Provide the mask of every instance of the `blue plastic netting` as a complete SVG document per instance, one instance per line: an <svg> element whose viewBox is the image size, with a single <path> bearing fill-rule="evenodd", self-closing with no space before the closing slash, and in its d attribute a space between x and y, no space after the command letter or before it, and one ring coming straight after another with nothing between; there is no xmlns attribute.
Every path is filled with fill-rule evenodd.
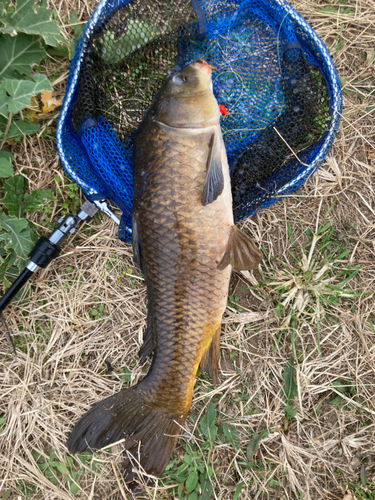
<svg viewBox="0 0 375 500"><path fill-rule="evenodd" d="M339 125L342 100L340 86L336 71L326 48L314 31L298 13L282 0L155 0L151 8L146 0L121 1L103 0L92 15L79 41L71 64L67 89L57 130L57 146L64 168L69 176L78 184L90 200L110 198L123 212L119 236L127 240L126 226L130 228L132 204L132 136L157 91L168 75L201 57L217 68L213 75L214 92L220 104L225 106L228 112L222 119L221 124L231 172L234 217L240 220L271 204L301 186L318 167L330 148Z"/></svg>

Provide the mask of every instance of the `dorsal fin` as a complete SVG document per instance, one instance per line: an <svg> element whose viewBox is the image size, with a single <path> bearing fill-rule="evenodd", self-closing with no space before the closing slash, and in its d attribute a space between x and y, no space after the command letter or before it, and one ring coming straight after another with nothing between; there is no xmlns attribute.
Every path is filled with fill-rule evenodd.
<svg viewBox="0 0 375 500"><path fill-rule="evenodd" d="M215 201L222 192L224 187L224 180L222 160L222 148L223 146L221 136L216 132L214 132L211 139L207 165L207 173L203 188L201 199L202 205L204 206Z"/></svg>
<svg viewBox="0 0 375 500"><path fill-rule="evenodd" d="M223 270L230 264L235 271L255 269L259 264L262 258L262 253L248 236L234 226L231 226L231 230L226 250L222 259L217 267L219 270Z"/></svg>

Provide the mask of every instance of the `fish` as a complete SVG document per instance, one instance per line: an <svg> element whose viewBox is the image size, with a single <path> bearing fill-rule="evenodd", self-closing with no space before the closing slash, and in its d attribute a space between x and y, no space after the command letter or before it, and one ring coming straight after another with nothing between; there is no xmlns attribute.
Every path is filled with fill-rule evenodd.
<svg viewBox="0 0 375 500"><path fill-rule="evenodd" d="M249 270L257 267L263 255L251 239L234 225L229 169L220 124L220 110L213 93L212 66L200 58L169 77L158 92L135 134L133 151L134 177L132 231L134 260L143 272L147 288L147 324L140 353L142 363L152 354L152 361L149 371L142 381L96 404L75 425L67 442L69 453L82 452L87 449L96 450L125 438L124 479L131 489L136 489L135 470L139 465L147 474L158 477L164 470L174 449L191 407L194 383L199 367L217 381L219 364L221 320L227 304L229 284L232 270Z"/></svg>

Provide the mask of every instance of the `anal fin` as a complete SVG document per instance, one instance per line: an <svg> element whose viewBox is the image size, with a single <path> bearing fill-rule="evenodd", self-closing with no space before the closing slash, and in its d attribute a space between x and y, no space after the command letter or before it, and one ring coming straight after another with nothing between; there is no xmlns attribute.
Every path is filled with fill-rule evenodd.
<svg viewBox="0 0 375 500"><path fill-rule="evenodd" d="M214 335L211 343L204 353L201 360L200 365L201 370L209 374L214 384L217 384L218 380L218 374L220 354L220 347L221 325L216 331Z"/></svg>
<svg viewBox="0 0 375 500"><path fill-rule="evenodd" d="M148 356L151 355L155 347L156 343L154 332L154 324L152 308L151 301L148 295L147 308L147 326L143 334L143 343L138 353L141 359L141 364L145 363Z"/></svg>
<svg viewBox="0 0 375 500"><path fill-rule="evenodd" d="M223 270L230 264L235 271L255 269L259 264L262 258L262 253L256 246L251 239L251 238L234 226L231 226L231 229L226 250L222 259L217 267L219 270Z"/></svg>

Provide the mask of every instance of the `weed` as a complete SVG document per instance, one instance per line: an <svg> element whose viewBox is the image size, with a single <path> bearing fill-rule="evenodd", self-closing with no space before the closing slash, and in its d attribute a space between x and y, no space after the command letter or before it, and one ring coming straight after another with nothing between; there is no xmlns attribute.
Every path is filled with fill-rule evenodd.
<svg viewBox="0 0 375 500"><path fill-rule="evenodd" d="M64 216L71 213L75 214L82 203L81 192L77 184L73 183L69 183L64 186L61 190L62 195L64 200L62 204L62 208L61 215Z"/></svg>
<svg viewBox="0 0 375 500"><path fill-rule="evenodd" d="M90 316L94 319L98 319L102 317L103 316L104 308L105 307L104 304L100 304L98 308L94 308L90 310Z"/></svg>
<svg viewBox="0 0 375 500"><path fill-rule="evenodd" d="M134 271L130 268L128 268L121 273L121 277L130 276L130 278L128 282L131 288L136 288L136 280L133 276L132 278L133 272Z"/></svg>
<svg viewBox="0 0 375 500"><path fill-rule="evenodd" d="M254 458L258 450L261 441L268 436L269 432L269 430L268 429L264 429L260 434L256 433L254 434L247 447L246 451L246 455L248 460L248 464L243 464L247 468L251 468L252 470L255 466L254 462Z"/></svg>
<svg viewBox="0 0 375 500"><path fill-rule="evenodd" d="M354 483L349 483L349 486L352 488L355 495L358 500L375 500L375 483L371 482L366 486L362 485L358 485Z"/></svg>
<svg viewBox="0 0 375 500"><path fill-rule="evenodd" d="M239 299L239 297L237 296L228 295L228 306L233 308L239 312L241 312L244 310L238 305Z"/></svg>
<svg viewBox="0 0 375 500"><path fill-rule="evenodd" d="M218 430L215 422L217 414L214 405L210 401L206 414L201 420L199 427L199 437L202 442L199 446L193 444L189 442L186 445L186 453L181 461L172 460L168 464L162 477L167 485L173 482L178 483L174 488L174 494L181 499L198 500L210 500L212 489L211 479L214 474L214 464L212 461L212 453Z"/></svg>
<svg viewBox="0 0 375 500"><path fill-rule="evenodd" d="M0 279L6 286L10 286L11 283L24 267L29 253L33 248L37 238L34 226L23 217L26 213L37 210L47 202L54 198L50 190L36 190L30 194L27 193L27 183L25 178L19 174L5 181L3 186L0 191L3 195L0 201L2 208L0 211L0 228L4 231L0 236Z"/></svg>
<svg viewBox="0 0 375 500"><path fill-rule="evenodd" d="M40 63L47 54L43 46L47 45L56 47L63 39L56 21L51 20L52 11L47 9L45 3L19 2L14 5L10 3L2 3L2 13L0 31L0 38L2 49L0 56L0 139L3 145L5 141L19 141L24 134L29 134L38 130L39 126L34 123L36 111L34 98L42 91L52 91L52 87L47 77L37 72L30 77L32 67ZM31 112L22 114L25 109Z"/></svg>
<svg viewBox="0 0 375 500"><path fill-rule="evenodd" d="M29 498L33 495L37 493L37 487L33 485L27 483L23 480L18 480L17 483L17 487L16 487L19 492L23 494L24 498L28 499ZM10 496L11 491L9 489L9 496L4 498L9 498Z"/></svg>
<svg viewBox="0 0 375 500"><path fill-rule="evenodd" d="M80 490L79 478L85 471L88 468L94 472L100 472L100 464L98 461L94 460L92 454L88 452L85 452L78 455L75 460L67 454L65 462L60 461L55 451L53 450L47 455L36 450L31 453L37 466L42 473L52 484L57 485L61 483L67 483L70 493L75 494Z"/></svg>
<svg viewBox="0 0 375 500"><path fill-rule="evenodd" d="M316 323L319 332L319 327L323 318L326 317L326 309L337 306L342 300L352 300L361 295L355 291L345 287L356 275L362 266L354 265L343 261L350 251L342 240L338 238L332 222L330 222L318 227L315 232L308 229L304 233L311 241L299 251L296 247L290 229L288 232L292 247L289 251L289 255L293 264L289 265L278 259L280 266L279 270L270 269L267 274L263 274L264 280L263 284L276 300L276 312L278 316L283 318L282 328L295 327L301 322Z"/></svg>

